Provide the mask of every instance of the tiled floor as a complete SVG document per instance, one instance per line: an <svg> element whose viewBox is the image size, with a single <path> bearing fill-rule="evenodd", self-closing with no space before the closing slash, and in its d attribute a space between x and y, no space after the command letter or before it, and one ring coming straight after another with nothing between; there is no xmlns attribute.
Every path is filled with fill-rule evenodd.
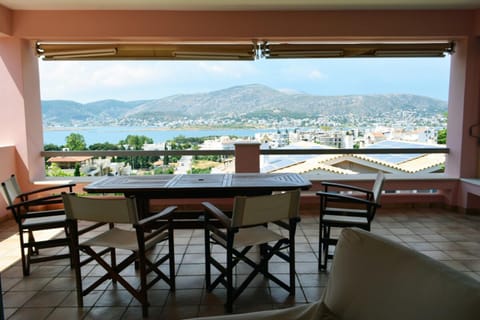
<svg viewBox="0 0 480 320"><path fill-rule="evenodd" d="M6 319L141 319L141 310L136 302L119 286L108 285L87 295L84 308L77 308L74 287L73 273L65 259L33 265L31 275L23 278L18 260L18 241L15 236L16 228L13 222L4 222L0 227L0 250L1 272ZM463 215L454 213L441 209L422 209L381 209L374 222L372 231L402 243L469 275L480 281L480 216ZM219 287L210 294L204 289L203 234L201 230L176 230L175 243L177 269L177 291L171 294L164 284L157 284L149 291L150 307L150 318L177 319L198 316L224 313L223 304L225 291ZM235 304L235 313L274 308L278 308L315 301L320 297L328 279L328 273L317 272L318 218L311 216L303 216L296 239L297 294L290 298L285 291L259 277L250 286L240 297ZM285 277L288 271L284 264L279 262L271 265L271 271ZM86 273L87 277L96 277L100 271L98 267L93 267ZM128 269L130 278L134 280L134 269ZM242 276L244 269L238 266L238 276Z"/></svg>

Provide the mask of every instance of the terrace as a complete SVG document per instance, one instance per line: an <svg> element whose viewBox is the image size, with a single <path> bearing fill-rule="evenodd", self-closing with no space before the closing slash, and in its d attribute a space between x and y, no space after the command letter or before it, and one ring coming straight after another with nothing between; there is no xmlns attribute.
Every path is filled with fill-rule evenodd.
<svg viewBox="0 0 480 320"><path fill-rule="evenodd" d="M21 264L14 261L18 260L18 241L13 235L18 230L13 222L5 222L0 225L0 248L2 283L4 294L5 315L7 319L98 319L141 319L141 308L122 288L110 285L89 295L85 301L85 307L78 309L76 305L74 273L70 268L68 260L58 260L53 263L33 264L32 274L27 278L22 277ZM404 209L380 209L372 227L372 232L382 235L406 245L471 276L480 281L480 217L460 214L439 208ZM177 290L172 294L163 283L154 286L149 292L151 304L149 318L183 319L189 317L224 314L224 291L218 289L209 294L205 288L204 273L203 234L202 230L175 230L175 249ZM328 273L317 271L318 225L318 216L304 214L297 233L296 244L297 293L293 299L288 293L271 282L265 281L260 277L253 282L235 305L234 313L289 307L318 300L328 280ZM273 263L269 269L278 276L285 276L288 272L283 263ZM87 274L87 278L94 279L99 275L95 272L99 266L92 266L92 270ZM239 266L236 273L240 276L249 269ZM136 271L132 268L125 270L126 274L132 274Z"/></svg>
<svg viewBox="0 0 480 320"><path fill-rule="evenodd" d="M234 6L215 7L209 0L194 6L184 1L159 1L154 4L148 1L125 1L120 4L106 3L100 8L88 1L66 3L0 0L0 91L2 95L0 126L0 181L15 173L24 189L32 188L37 184L56 182L45 178L38 61L35 45L37 41L76 43L112 43L116 44L149 43L161 44L170 43L250 43L257 40L288 43L311 42L375 43L384 42L408 43L446 41L456 43L451 59L446 166L444 174L426 177L422 175L400 175L387 178L386 190L437 190L434 194L411 193L386 195L383 208L374 224L374 231L389 236L469 274L479 279L479 218L465 213L479 213L480 197L479 141L475 129L480 121L480 44L480 6L476 0L445 1L440 6L427 1L399 1L397 6L373 5L369 2L342 1L343 6L335 6L333 1L304 2L286 2L282 5L270 6L264 1L234 2ZM30 278L22 278L17 264L2 273L7 318L16 319L36 317L55 319L65 316L95 318L108 313L111 318L136 318L140 312L120 292L107 288L99 294L91 306L77 313L71 291L72 273L64 262L37 265ZM200 249L196 240L201 236L198 230L188 231L179 230L177 238L178 253L179 290L174 297L157 287L158 307L151 315L169 314L174 318L223 312L218 298L206 294L203 287ZM289 301L272 287L253 287L251 296L263 301L257 308L269 308L313 301L319 297L327 276L316 272L316 243L318 236L316 209L318 199L306 192L302 200L303 220L299 239L298 284L302 289L294 301ZM3 262L5 252L17 252L18 241L13 238L15 230L2 198L0 205ZM341 181L362 186L370 183L371 178L367 175L357 178L345 176L312 176L313 191L319 189L321 180ZM237 156L240 166L259 155ZM238 312L249 310L251 299L239 304ZM89 181L78 180L78 191ZM8 242L16 249L5 251Z"/></svg>
<svg viewBox="0 0 480 320"><path fill-rule="evenodd" d="M47 1L43 6L37 7L25 2L2 1L0 32L0 82L3 95L0 143L0 154L4 160L0 174L4 178L15 172L25 190L45 181L42 124L38 69L37 42L44 43L43 50L49 59L55 59L63 51L87 44L84 50L97 46L104 48L108 45L117 48L114 58L96 53L85 56L63 55L60 59L152 59L144 49L132 55L133 49L141 47L141 43L167 50L159 59L177 58L178 48L197 54L205 49L210 59L219 58L218 53L229 49L230 58L255 43L271 43L267 54L274 56L285 54L283 43L302 49L303 54L318 55L319 45L331 55L342 51L345 56L362 55L354 44L359 43L372 47L370 52L386 52L384 46L395 46L397 54L408 55L437 54L443 48L420 48L421 43L454 43L451 65L448 110L449 115L445 174L427 179L413 175L392 177L397 185L388 190L408 190L437 189L440 196L432 200L464 212L478 209L480 189L476 180L479 176L478 164L478 140L475 128L479 121L478 64L479 58L478 37L480 33L478 3L466 0L460 4L456 2L439 6L419 2L414 5L406 2L393 8L386 5L371 5L368 1L358 7L346 2L344 7L336 7L327 1L320 1L314 5L304 4L294 11L286 4L258 9L259 4L237 4L230 7L211 8L209 3L201 11L182 2L175 5L161 1L155 4L129 3L119 7L106 7L98 12L93 4L77 3L76 7L49 6ZM312 176L314 187L318 187L317 181L326 178ZM327 179L351 179L343 176L334 176ZM6 218L6 212L2 207L0 217ZM416 25L410 23L412 15L416 17ZM417 196L417 201L426 202L422 196ZM84 28L84 21L88 21L88 28ZM331 43L339 45L332 49Z"/></svg>

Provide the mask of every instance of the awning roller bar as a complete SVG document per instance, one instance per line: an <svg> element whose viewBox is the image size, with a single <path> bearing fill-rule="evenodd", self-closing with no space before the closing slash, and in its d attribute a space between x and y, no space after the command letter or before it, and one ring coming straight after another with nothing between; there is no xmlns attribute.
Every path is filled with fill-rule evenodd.
<svg viewBox="0 0 480 320"><path fill-rule="evenodd" d="M228 44L208 43L186 44L120 43L100 43L94 42L80 43L58 42L54 43L44 42L37 42L36 47L37 54L45 60L254 60L258 58L274 59L309 58L355 58L368 57L372 58L379 57L444 57L446 53L450 54L454 52L454 42L410 43L271 43L265 42L240 44L236 43Z"/></svg>

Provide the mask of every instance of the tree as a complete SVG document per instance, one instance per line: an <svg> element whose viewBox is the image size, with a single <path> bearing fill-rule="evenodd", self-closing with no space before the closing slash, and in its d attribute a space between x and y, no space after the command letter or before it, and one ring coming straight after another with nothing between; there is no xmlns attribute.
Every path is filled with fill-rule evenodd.
<svg viewBox="0 0 480 320"><path fill-rule="evenodd" d="M438 131L437 138L437 143L440 144L446 144L447 133L447 129L442 129Z"/></svg>
<svg viewBox="0 0 480 320"><path fill-rule="evenodd" d="M119 145L120 145L127 149L134 150L142 150L145 143L146 144L152 144L154 139L141 135L142 136L136 135L129 135L123 140L119 141ZM147 168L151 166L151 164L159 159L159 157L145 156L134 156L129 158L122 157L118 157L118 160L125 161L131 160L131 166L136 169L143 168Z"/></svg>
<svg viewBox="0 0 480 320"><path fill-rule="evenodd" d="M44 151L60 151L63 149L59 146L54 144L45 144L44 147Z"/></svg>
<svg viewBox="0 0 480 320"><path fill-rule="evenodd" d="M87 150L86 142L82 134L76 133L71 133L70 135L66 137L66 147L70 149L71 151L78 150Z"/></svg>
<svg viewBox="0 0 480 320"><path fill-rule="evenodd" d="M120 149L118 145L107 142L103 142L105 143L97 143L90 145L89 145L88 149L91 150L118 150Z"/></svg>
<svg viewBox="0 0 480 320"><path fill-rule="evenodd" d="M118 143L121 145L128 145L129 149L136 150L142 150L144 144L151 144L153 143L153 139L146 136L140 135L142 136L136 135L128 135L125 140L122 140Z"/></svg>
<svg viewBox="0 0 480 320"><path fill-rule="evenodd" d="M48 170L47 171L47 176L63 177L66 176L72 176L72 174L71 173L67 173L60 168L57 163L52 163L52 164Z"/></svg>
<svg viewBox="0 0 480 320"><path fill-rule="evenodd" d="M78 163L75 164L74 176L81 176L80 168L80 164Z"/></svg>

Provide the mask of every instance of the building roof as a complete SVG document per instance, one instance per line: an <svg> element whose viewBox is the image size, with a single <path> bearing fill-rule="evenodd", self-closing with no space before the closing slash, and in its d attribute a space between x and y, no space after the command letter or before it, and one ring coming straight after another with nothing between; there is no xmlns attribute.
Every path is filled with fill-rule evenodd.
<svg viewBox="0 0 480 320"><path fill-rule="evenodd" d="M379 170L387 172L411 173L436 171L445 163L446 155L442 153L436 154L417 153L419 154L342 154L320 155L302 155L305 157L300 159L291 156L281 161L277 161L272 164L267 164L262 168L262 172L286 172L305 173L319 171L341 174L356 174L361 173L356 171L338 167L336 164L348 162L355 163L364 167L369 167L373 170ZM389 140L380 142L370 146L371 148L419 148L420 153L422 148L428 147L431 148L436 145L429 145Z"/></svg>
<svg viewBox="0 0 480 320"><path fill-rule="evenodd" d="M59 156L55 157L52 157L47 160L47 162L56 163L70 163L83 162L89 160L93 158L93 156L68 156L66 157Z"/></svg>
<svg viewBox="0 0 480 320"><path fill-rule="evenodd" d="M411 149L419 149L419 154L373 154L369 155L370 158L377 160L395 164L398 164L415 159L422 155L421 149L426 148L441 148L442 146L437 145L408 142L396 140L385 140L371 145L365 146L365 149L387 148L396 149L406 148Z"/></svg>

